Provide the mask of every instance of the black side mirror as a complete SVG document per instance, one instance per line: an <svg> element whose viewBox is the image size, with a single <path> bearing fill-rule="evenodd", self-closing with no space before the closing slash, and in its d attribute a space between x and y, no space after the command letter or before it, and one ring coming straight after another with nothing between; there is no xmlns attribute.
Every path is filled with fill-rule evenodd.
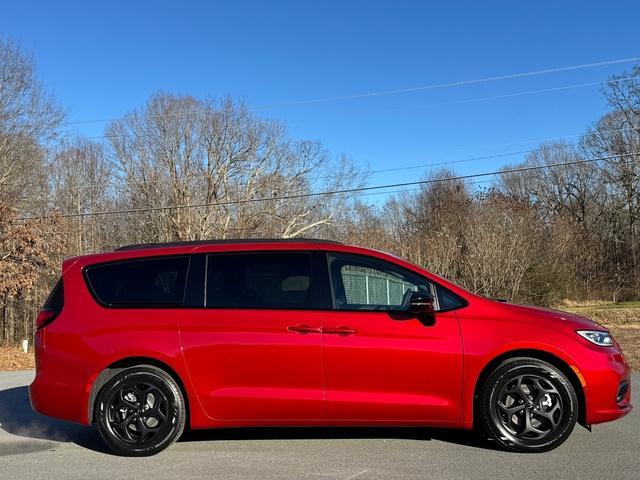
<svg viewBox="0 0 640 480"><path fill-rule="evenodd" d="M410 298L408 311L417 317L424 325L433 325L435 322L434 297L430 294L422 292L414 292Z"/></svg>

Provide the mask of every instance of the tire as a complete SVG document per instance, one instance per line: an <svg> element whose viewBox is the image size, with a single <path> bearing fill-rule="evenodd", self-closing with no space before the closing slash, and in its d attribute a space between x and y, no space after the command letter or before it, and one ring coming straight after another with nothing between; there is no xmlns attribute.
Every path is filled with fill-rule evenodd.
<svg viewBox="0 0 640 480"><path fill-rule="evenodd" d="M186 412L185 403L181 390L172 377L163 370L153 366L141 365L119 372L102 387L97 397L94 410L95 419L101 439L114 453L125 456L150 456L162 451L178 439L184 430L186 421Z"/></svg>
<svg viewBox="0 0 640 480"><path fill-rule="evenodd" d="M494 370L484 385L479 399L481 426L488 437L496 441L503 449L524 453L546 452L559 446L570 436L578 417L578 402L575 390L569 379L558 369L549 363L533 358L513 358L505 361Z"/></svg>

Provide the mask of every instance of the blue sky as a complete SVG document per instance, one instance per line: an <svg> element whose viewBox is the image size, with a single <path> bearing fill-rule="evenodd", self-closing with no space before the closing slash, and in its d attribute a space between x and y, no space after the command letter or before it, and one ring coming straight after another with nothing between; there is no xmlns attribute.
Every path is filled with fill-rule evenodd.
<svg viewBox="0 0 640 480"><path fill-rule="evenodd" d="M631 68L631 63L402 94L266 108L261 105L415 87L639 56L640 2L541 1L527 2L288 1L221 2L115 1L92 3L86 1L29 2L5 2L0 19L0 35L10 35L35 57L41 75L69 111L69 121L115 117L142 105L155 90L198 96L230 95L243 99L261 115L282 121L294 137L321 141L335 154L343 153L372 170L452 161L529 149L536 145L532 140L579 134L608 108L597 86L492 100L456 103L479 98L600 81ZM467 174L496 169L522 157L512 156L455 164L456 172ZM372 175L369 185L417 180L425 174L424 168ZM91 123L72 127L85 135L100 135L105 124Z"/></svg>

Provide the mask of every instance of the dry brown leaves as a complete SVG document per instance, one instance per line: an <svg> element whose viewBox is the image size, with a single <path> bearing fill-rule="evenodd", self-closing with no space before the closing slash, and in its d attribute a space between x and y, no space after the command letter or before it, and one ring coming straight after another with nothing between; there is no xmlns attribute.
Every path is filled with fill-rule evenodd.
<svg viewBox="0 0 640 480"><path fill-rule="evenodd" d="M0 347L0 371L13 370L27 370L35 368L35 361L33 352L25 353L19 348L15 347Z"/></svg>
<svg viewBox="0 0 640 480"><path fill-rule="evenodd" d="M43 273L50 273L59 267L59 256L64 244L62 240L60 231L56 226L59 218L55 216L50 219L39 219L21 220L16 210L0 199L0 294L14 296L27 292L32 288Z"/></svg>

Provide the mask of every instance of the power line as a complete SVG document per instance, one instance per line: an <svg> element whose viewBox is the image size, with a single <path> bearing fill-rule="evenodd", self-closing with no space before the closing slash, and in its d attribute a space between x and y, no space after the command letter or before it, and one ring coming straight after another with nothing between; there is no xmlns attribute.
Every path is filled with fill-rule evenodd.
<svg viewBox="0 0 640 480"><path fill-rule="evenodd" d="M421 190L421 188L404 188L398 189L385 191L373 192L367 192L355 194L354 197L360 198L361 197L365 197L383 195L388 195L402 193L411 193L416 192ZM263 231L263 230L250 226L245 226L241 227L229 227L225 230L230 231L237 231L244 232L259 233ZM469 184L474 185L486 184L491 182L494 180L485 180L468 182ZM28 220L27 218L22 218L21 221ZM47 217L33 217L36 218L49 218Z"/></svg>
<svg viewBox="0 0 640 480"><path fill-rule="evenodd" d="M498 147L517 145L530 143L552 141L579 137L585 135L584 131L583 133L570 134L561 136L547 137L524 140L520 140L515 142L501 143L477 146L475 147L451 150L454 151L472 151ZM628 128L619 128L615 129L599 130L596 133L600 134L605 133L610 133L624 131L634 131L634 129ZM87 136L82 138L91 139L97 139L120 138L123 136L115 136L102 135L98 136Z"/></svg>
<svg viewBox="0 0 640 480"><path fill-rule="evenodd" d="M473 157L462 159L444 162L399 167L384 169L372 170L366 173L372 174L393 172L413 169L434 167L437 166L445 166L462 163L483 160L501 158L518 155L521 155L534 152L537 149L528 149L530 150L525 150L509 152L504 153ZM577 144L567 144L567 146L574 146Z"/></svg>
<svg viewBox="0 0 640 480"><path fill-rule="evenodd" d="M479 102L493 100L517 97L522 96L563 91L576 88L580 88L606 84L607 83L616 83L624 81L640 79L640 76L634 76L617 79L577 84L554 87L543 89L531 90L499 95L480 97L453 101L432 103L430 104L418 105L401 109L396 109L393 111L400 110L414 110L440 106L454 105Z"/></svg>
<svg viewBox="0 0 640 480"><path fill-rule="evenodd" d="M424 164L412 165L383 169L368 170L360 173L363 175L372 175L381 173L385 173L440 166L445 167L445 166L482 160L501 158L518 155L522 155L535 152L538 148L533 149L514 151L497 154L470 157L456 160ZM577 137L585 135L585 133L534 139L523 141L483 146L463 150L477 150L499 146L506 146L527 143L551 141ZM598 130L598 134L631 131L635 129L625 128ZM333 178L333 174L325 175L307 177L311 180L327 178ZM103 182L90 182L82 184L85 187L98 186L103 185ZM12 183L13 184L1 184L0 188L16 187L20 187L24 185ZM183 179L196 178L202 178L197 174L194 174L182 177ZM579 143L564 143L566 147L577 146ZM159 179L157 183L166 183L170 181L169 179ZM33 198L35 197L23 197L23 199Z"/></svg>
<svg viewBox="0 0 640 480"><path fill-rule="evenodd" d="M573 161L525 167L521 167L474 174L463 175L409 182L396 183L383 185L359 187L329 191L293 194L276 197L265 197L193 204L157 207L136 208L80 213L65 213L57 215L48 215L32 217L22 217L21 220L52 218L71 218L131 213L136 213L197 208L246 204L261 202L299 199L320 196L329 196L377 190L389 188L399 188L468 179L538 170L563 166L569 166L632 156L640 155L640 151L626 154L613 155Z"/></svg>
<svg viewBox="0 0 640 480"><path fill-rule="evenodd" d="M375 113L382 113L412 111L441 106L456 105L472 103L530 95L557 91L561 91L575 88L599 85L611 82L608 80L604 81L557 87L519 92L508 94L481 97L452 101L418 105L411 107L387 109ZM104 140L130 137L126 134L105 134L101 135L83 136L81 137L87 139ZM155 118L181 116L188 116L194 114L194 112L182 112L184 113L168 114L147 115L143 118ZM612 82L625 80L640 79L640 76L636 76L618 80L612 80ZM115 118L101 120L105 122L116 121L123 117ZM580 136L580 134L566 136L569 137ZM515 142L518 143L529 143L530 141ZM499 144L496 146L507 145L512 144ZM477 148L490 148L488 146ZM554 137L557 138L566 138L564 137Z"/></svg>
<svg viewBox="0 0 640 480"><path fill-rule="evenodd" d="M473 151L492 148L526 144L533 143L540 143L551 142L566 139L580 137L591 134L587 131L585 132L560 136L537 138L512 142L492 144L467 148L456 149L452 151ZM623 128L601 130L597 130L593 133L598 134L621 132L627 131L632 132L637 131L632 128L625 127Z"/></svg>
<svg viewBox="0 0 640 480"><path fill-rule="evenodd" d="M535 152L538 149L524 150L472 157L449 161L424 164L413 165L383 169L369 170L348 175L346 177L354 177L370 175L381 173L386 173L424 168L437 167L446 167L446 166L482 160L502 158ZM192 174L181 177L182 180L187 180L192 178L206 180L206 177L198 174ZM307 177L307 179L312 180L331 178L335 177L335 174L322 175ZM90 182L82 184L82 187L104 186L104 182ZM169 184L172 180L167 178L161 178L152 183L165 184ZM0 187L19 187L22 185L16 184L5 184ZM27 196L22 199L39 198L34 196ZM567 143L567 147L575 146L575 143ZM239 183L238 186L246 186L246 183Z"/></svg>
<svg viewBox="0 0 640 480"><path fill-rule="evenodd" d="M330 102L384 96L406 93L471 85L503 80L514 79L553 73L598 67L638 61L640 57L628 58L545 69L467 80L397 89L387 90L351 95L317 98L318 99L288 101L269 104L257 105L256 108L260 109ZM629 78L609 80L584 84L577 84L534 91L520 92L503 96L489 97L485 99L504 98L515 96L585 87L606 83L610 81L615 82L634 79L638 77L627 77ZM111 117L113 118L91 119L79 120L66 122L61 125L65 126L94 123L107 123L121 118ZM149 115L144 117L153 118L198 115L203 113L197 109L195 111L166 114ZM470 101L479 101L483 99L478 99Z"/></svg>
<svg viewBox="0 0 640 480"><path fill-rule="evenodd" d="M416 188L404 188L392 190L377 192L370 192L360 193L353 196L355 197L370 196L381 195L385 195L399 193L408 193L420 191L421 187ZM467 182L467 184L472 185L477 185L490 183L494 181L492 178L488 180L484 180L474 181Z"/></svg>
<svg viewBox="0 0 640 480"><path fill-rule="evenodd" d="M634 76L624 78L585 83L575 84L555 87L517 92L506 94L490 96L478 97L467 99L419 105L409 107L389 109L384 110L385 113L392 112L410 111L441 106L456 105L517 97L537 94L550 93L560 91L564 91L577 88L581 88L625 81L640 79L640 76ZM146 115L144 118L152 118L175 117L189 116L203 113L201 110L194 112L186 112L167 114ZM104 135L88 137L86 138L106 139L127 137L126 133L119 135ZM71 122L65 125L75 123L87 123L116 121L118 118L109 119L81 122ZM265 108L258 105L256 108ZM214 115L213 111L210 115Z"/></svg>
<svg viewBox="0 0 640 480"><path fill-rule="evenodd" d="M439 166L470 161L497 158L511 155L531 153L537 149L530 149L528 150L513 152L509 152L502 154L490 155L459 160L448 162L443 162L435 164L426 164L398 167L393 169L371 170L363 173L367 174L372 174L405 169L410 169L423 168L433 166ZM538 138L505 143L493 144L461 149L451 150L452 151L474 151L498 147L502 147L532 143L556 141L584 136L585 132L581 133L571 134L560 136ZM599 130L594 133L600 134L622 132L627 131L632 132L636 130L627 127L622 128ZM570 143L566 146L576 146L578 143ZM88 138L109 138L102 136L95 137L85 137Z"/></svg>
<svg viewBox="0 0 640 480"><path fill-rule="evenodd" d="M567 66L510 74L479 78L475 79L428 85L358 94L330 97L319 98L310 100L304 100L285 102L267 105L267 107L273 107L297 105L320 103L347 100L384 96L430 90L478 84L496 81L521 78L553 73L569 71L633 62L640 60L640 57L631 57L629 58Z"/></svg>

